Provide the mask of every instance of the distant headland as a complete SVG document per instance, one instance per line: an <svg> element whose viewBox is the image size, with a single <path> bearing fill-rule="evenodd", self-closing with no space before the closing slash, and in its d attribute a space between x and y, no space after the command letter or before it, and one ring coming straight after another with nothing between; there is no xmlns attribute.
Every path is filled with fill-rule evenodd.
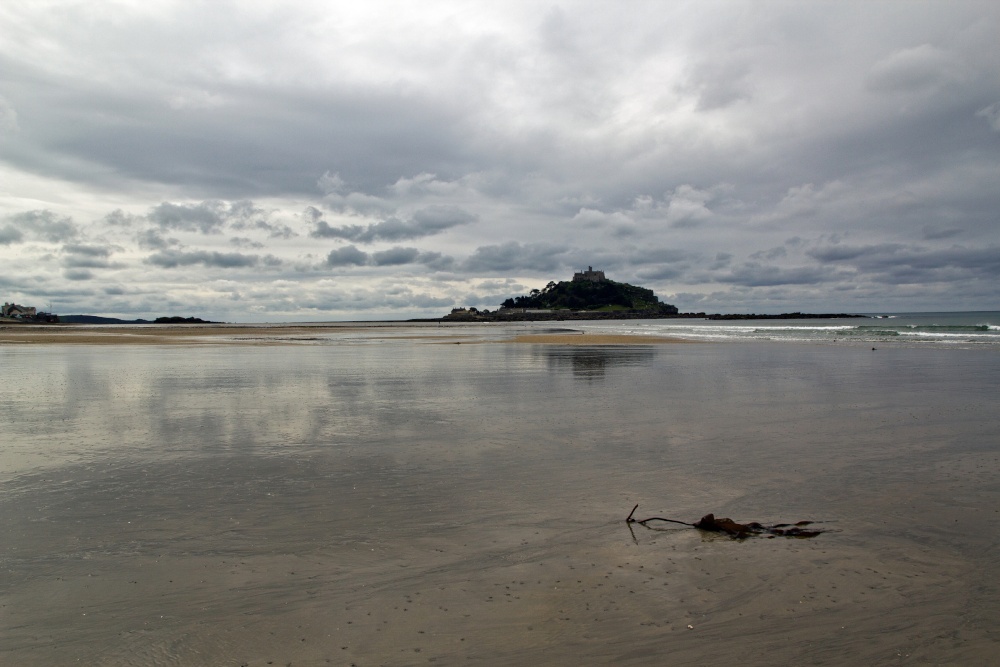
<svg viewBox="0 0 1000 667"><path fill-rule="evenodd" d="M215 322L195 317L186 317L176 316L158 317L154 320L136 319L130 320L90 315L67 315L61 316L51 313L40 311L35 306L26 306L5 302L0 310L0 323L11 324L219 324Z"/></svg>
<svg viewBox="0 0 1000 667"><path fill-rule="evenodd" d="M178 316L158 317L153 320L138 319L132 320L127 320L107 317L84 315L70 315L66 316L61 316L59 321L63 323L86 324L216 324L220 323L195 317L184 317Z"/></svg>
<svg viewBox="0 0 1000 667"><path fill-rule="evenodd" d="M681 313L676 306L661 302L652 290L608 279L603 271L591 268L575 273L571 281L550 282L542 289L533 289L529 294L507 298L496 311L482 310L473 307L453 309L449 314L435 320L462 322L629 319L693 318L717 320L772 319L807 319L862 318L867 316L842 313L827 313L819 314L795 312L776 315Z"/></svg>

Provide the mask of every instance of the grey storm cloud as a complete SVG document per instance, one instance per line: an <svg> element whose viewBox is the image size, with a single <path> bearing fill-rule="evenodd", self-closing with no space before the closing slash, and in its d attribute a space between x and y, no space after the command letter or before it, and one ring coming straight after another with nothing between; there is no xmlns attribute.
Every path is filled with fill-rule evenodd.
<svg viewBox="0 0 1000 667"><path fill-rule="evenodd" d="M381 267L410 265L419 264L436 271L447 270L454 265L454 259L437 252L427 252L411 247L395 247L382 251L367 253L352 245L333 250L329 253L326 260L326 265L332 267L359 266L372 266Z"/></svg>
<svg viewBox="0 0 1000 667"><path fill-rule="evenodd" d="M703 110L721 109L751 98L753 94L753 88L750 82L750 72L745 62L738 59L724 57L708 60L698 65L692 72L690 87L698 96L698 109Z"/></svg>
<svg viewBox="0 0 1000 667"><path fill-rule="evenodd" d="M248 200L229 202L218 200L206 200L198 203L186 204L164 202L155 206L145 215L145 219L162 230L189 231L211 234L221 233L225 228L236 230L261 230L266 232L269 238L282 238L287 239L297 236L296 232L286 224L270 220L271 214ZM116 210L107 216L108 224L123 226L130 226L139 218Z"/></svg>
<svg viewBox="0 0 1000 667"><path fill-rule="evenodd" d="M365 266L369 261L369 255L355 246L351 245L336 249L329 253L326 260L326 264L331 267L356 266Z"/></svg>
<svg viewBox="0 0 1000 667"><path fill-rule="evenodd" d="M449 255L433 251L424 251L419 253L416 259L416 263L420 264L432 271L453 271L456 266L456 260Z"/></svg>
<svg viewBox="0 0 1000 667"><path fill-rule="evenodd" d="M382 291L375 291L360 293L339 293L326 295L322 298L302 300L301 305L306 308L319 311L341 310L355 312L371 309L385 309L426 308L439 309L454 306L454 300L449 297L442 297L414 291L409 289L400 289L389 293Z"/></svg>
<svg viewBox="0 0 1000 667"><path fill-rule="evenodd" d="M416 227L428 233L435 233L461 225L465 225L475 221L477 217L455 206L432 206L413 212L413 221Z"/></svg>
<svg viewBox="0 0 1000 667"><path fill-rule="evenodd" d="M1000 132L1000 102L995 102L981 109L976 112L976 116L986 119L992 129L996 132Z"/></svg>
<svg viewBox="0 0 1000 667"><path fill-rule="evenodd" d="M225 222L226 205L220 201L207 201L192 205L176 204L168 202L161 203L150 210L146 217L153 223L164 229L198 231L205 233L216 233L220 231Z"/></svg>
<svg viewBox="0 0 1000 667"><path fill-rule="evenodd" d="M409 248L397 247L385 251L375 252L371 255L373 263L378 266L389 266L409 264L415 262L420 253L416 248Z"/></svg>
<svg viewBox="0 0 1000 667"><path fill-rule="evenodd" d="M238 248L253 249L261 249L265 247L263 243L244 237L232 237L229 241L230 244Z"/></svg>
<svg viewBox="0 0 1000 667"><path fill-rule="evenodd" d="M415 212L410 220L403 220L392 218L366 225L352 225L333 227L323 220L317 220L311 235L318 238L336 238L361 243L372 243L376 241L395 241L416 239L434 235L456 226L468 224L476 220L475 216L456 207L444 206L435 206Z"/></svg>
<svg viewBox="0 0 1000 667"><path fill-rule="evenodd" d="M61 216L49 210L35 210L9 216L7 220L10 224L5 227L12 227L16 230L26 232L33 238L53 243L62 243L76 238L79 233L78 227L69 216Z"/></svg>
<svg viewBox="0 0 1000 667"><path fill-rule="evenodd" d="M0 116L0 284L15 284L18 300L52 300L74 309L110 308L102 290L129 285L114 303L125 314L147 314L197 295L201 315L233 321L257 312L292 321L325 309L324 318L436 306L462 295L512 296L590 265L714 312L781 303L844 310L913 306L915 293L928 295L927 311L961 304L995 308L996 247L1000 244L1000 81L995 63L1000 4L969 0L929 3L759 3L748 0L690 3L486 3L470 14L436 0L414 3L183 3L150 0L109 13L100 3L6 3L0 57L5 75ZM503 287L478 289L486 279Z"/></svg>
<svg viewBox="0 0 1000 667"><path fill-rule="evenodd" d="M266 231L269 238L282 238L287 239L297 236L296 232L286 224L270 220L270 212L256 206L252 201L244 200L232 203L225 215L229 228L236 230L247 230L254 229Z"/></svg>
<svg viewBox="0 0 1000 667"><path fill-rule="evenodd" d="M790 285L814 285L833 280L835 276L833 271L819 267L795 267L787 268L763 265L755 262L749 262L723 275L716 277L719 282L751 287Z"/></svg>
<svg viewBox="0 0 1000 667"><path fill-rule="evenodd" d="M946 83L960 75L960 67L946 51L928 44L923 44L918 46L897 51L875 64L870 70L866 84L871 88L898 91L917 90Z"/></svg>
<svg viewBox="0 0 1000 667"><path fill-rule="evenodd" d="M64 273L65 278L73 282L90 280L95 276L91 271L84 269L67 269Z"/></svg>
<svg viewBox="0 0 1000 667"><path fill-rule="evenodd" d="M164 202L152 208L145 216L148 220L163 229L191 231L199 231L206 234L218 233L227 225L235 229L257 228L266 230L274 236L287 237L294 235L291 229L284 225L270 223L267 219L268 213L247 200L236 201L231 203L219 200L207 200L196 204L179 204Z"/></svg>
<svg viewBox="0 0 1000 667"><path fill-rule="evenodd" d="M824 261L849 265L859 271L870 274L883 274L883 279L890 279L894 282L910 283L914 282L953 281L971 276L991 280L1000 279L1000 244L976 249L959 246L936 249L889 244L871 246L834 246L812 250L808 254Z"/></svg>
<svg viewBox="0 0 1000 667"><path fill-rule="evenodd" d="M177 250L164 250L145 258L147 263L166 268L174 268L183 266L202 265L207 267L226 268L241 268L258 266L263 261L259 255L249 255L238 253L230 253L199 251L188 252Z"/></svg>
<svg viewBox="0 0 1000 667"><path fill-rule="evenodd" d="M923 238L926 240L938 240L956 237L961 235L964 231L960 228L943 228L925 227L923 230Z"/></svg>
<svg viewBox="0 0 1000 667"><path fill-rule="evenodd" d="M148 229L140 232L136 236L136 242L140 248L157 250L179 245L181 242L173 238L164 238L158 229Z"/></svg>
<svg viewBox="0 0 1000 667"><path fill-rule="evenodd" d="M125 212L120 209L117 209L105 215L103 219L106 224L113 227L129 227L143 219L139 216L131 214Z"/></svg>
<svg viewBox="0 0 1000 667"><path fill-rule="evenodd" d="M63 251L65 255L63 262L66 267L73 268L107 268L111 266L109 259L114 251L112 247L94 245L78 244L68 244L63 246Z"/></svg>
<svg viewBox="0 0 1000 667"><path fill-rule="evenodd" d="M682 276L685 272L682 268L671 266L663 266L652 268L644 268L637 271L636 274L640 279L647 280L656 280L673 279Z"/></svg>
<svg viewBox="0 0 1000 667"><path fill-rule="evenodd" d="M640 264L675 263L683 261L688 258L688 253L680 249L664 248L643 248L635 251L629 255L628 259L631 264Z"/></svg>
<svg viewBox="0 0 1000 667"><path fill-rule="evenodd" d="M884 257L894 255L905 248L900 244L879 244L881 245L863 246L835 245L818 248L807 251L808 255L823 262L839 262L857 260L872 256Z"/></svg>
<svg viewBox="0 0 1000 667"><path fill-rule="evenodd" d="M372 253L372 263L377 266L421 265L433 271L444 271L452 269L455 264L454 259L439 252L420 251L414 248L395 247L388 250Z"/></svg>
<svg viewBox="0 0 1000 667"><path fill-rule="evenodd" d="M749 255L750 259L758 260L765 259L770 260L774 260L788 256L788 249L783 246L778 246L776 247L765 250L758 251Z"/></svg>
<svg viewBox="0 0 1000 667"><path fill-rule="evenodd" d="M102 258L107 258L112 254L113 250L112 248L105 246L78 244L68 244L63 246L64 252L70 253L75 255Z"/></svg>
<svg viewBox="0 0 1000 667"><path fill-rule="evenodd" d="M552 271L567 265L566 261L569 248L562 245L539 243L522 244L514 240L500 245L481 246L465 261L464 269L474 272L499 272L521 270L527 268L543 271Z"/></svg>
<svg viewBox="0 0 1000 667"><path fill-rule="evenodd" d="M18 132L20 129L17 118L17 114L15 110L3 96L0 96L0 131L7 133L11 133Z"/></svg>
<svg viewBox="0 0 1000 667"><path fill-rule="evenodd" d="M901 259L909 265L918 269L923 268L933 269L948 267L953 267L981 273L983 277L995 279L1000 278L1000 246L995 245L984 248L975 248L955 247L922 251Z"/></svg>
<svg viewBox="0 0 1000 667"><path fill-rule="evenodd" d="M18 229L10 225L0 227L0 245L8 245L23 241L23 233Z"/></svg>

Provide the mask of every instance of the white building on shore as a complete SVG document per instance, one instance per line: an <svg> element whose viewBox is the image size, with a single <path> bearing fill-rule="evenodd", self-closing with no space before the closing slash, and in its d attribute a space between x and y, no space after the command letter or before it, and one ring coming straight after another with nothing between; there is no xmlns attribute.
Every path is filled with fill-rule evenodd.
<svg viewBox="0 0 1000 667"><path fill-rule="evenodd" d="M33 319L37 316L36 307L22 306L12 303L5 302L0 310L0 316L15 319Z"/></svg>

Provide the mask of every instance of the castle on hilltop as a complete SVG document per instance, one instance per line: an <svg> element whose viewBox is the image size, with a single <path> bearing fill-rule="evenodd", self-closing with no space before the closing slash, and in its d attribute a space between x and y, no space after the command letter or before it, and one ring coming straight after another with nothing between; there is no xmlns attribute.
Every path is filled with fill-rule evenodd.
<svg viewBox="0 0 1000 667"><path fill-rule="evenodd" d="M577 282L589 281L590 282L602 282L607 280L604 272L599 270L595 271L591 265L586 271L574 273L572 281Z"/></svg>

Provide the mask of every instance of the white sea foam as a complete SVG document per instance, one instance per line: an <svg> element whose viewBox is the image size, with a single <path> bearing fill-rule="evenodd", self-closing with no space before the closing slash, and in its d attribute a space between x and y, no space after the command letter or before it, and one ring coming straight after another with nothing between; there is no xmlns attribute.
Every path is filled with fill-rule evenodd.
<svg viewBox="0 0 1000 667"><path fill-rule="evenodd" d="M573 323L582 330L652 336L668 336L692 340L717 341L768 341L832 343L844 344L855 343L907 344L925 346L938 344L951 346L965 344L972 346L995 345L1000 347L1000 326L982 323L1000 320L1000 314L957 313L928 313L898 314L845 321L813 320L695 320L687 319Z"/></svg>

